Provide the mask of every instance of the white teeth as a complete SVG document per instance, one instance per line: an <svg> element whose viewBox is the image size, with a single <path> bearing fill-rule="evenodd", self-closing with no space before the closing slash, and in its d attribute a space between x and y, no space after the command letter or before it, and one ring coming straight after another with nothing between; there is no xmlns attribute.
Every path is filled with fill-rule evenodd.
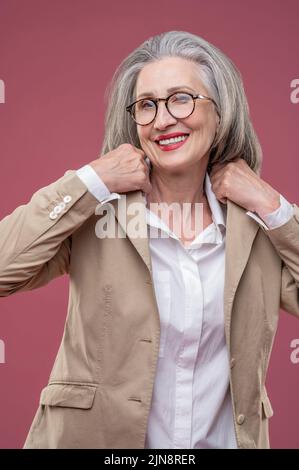
<svg viewBox="0 0 299 470"><path fill-rule="evenodd" d="M168 139L158 141L159 144L162 145L167 145L171 143L177 143L186 140L186 138L189 136L187 135L183 136L180 136Z"/></svg>

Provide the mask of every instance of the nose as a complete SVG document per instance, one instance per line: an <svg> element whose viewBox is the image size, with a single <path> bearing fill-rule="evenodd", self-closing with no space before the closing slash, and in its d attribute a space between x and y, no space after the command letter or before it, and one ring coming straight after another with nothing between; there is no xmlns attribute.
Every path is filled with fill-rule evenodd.
<svg viewBox="0 0 299 470"><path fill-rule="evenodd" d="M162 129L167 127L170 125L172 125L177 122L177 119L172 116L168 111L165 104L165 101L160 101L156 104L158 104L158 108L156 117L154 121L154 128L157 129Z"/></svg>

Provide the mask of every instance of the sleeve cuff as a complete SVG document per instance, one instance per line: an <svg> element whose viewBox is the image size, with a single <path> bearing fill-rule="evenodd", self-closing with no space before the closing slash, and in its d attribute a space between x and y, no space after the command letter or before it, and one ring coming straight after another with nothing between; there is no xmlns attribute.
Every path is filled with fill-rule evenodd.
<svg viewBox="0 0 299 470"><path fill-rule="evenodd" d="M289 221L293 217L294 213L294 209L291 203L290 203L280 194L280 207L273 212L266 215L261 219L258 214L247 210L247 215L248 215L258 222L265 230L269 230L277 228L283 225Z"/></svg>
<svg viewBox="0 0 299 470"><path fill-rule="evenodd" d="M85 165L76 171L76 174L87 187L90 193L101 203L105 203L111 200L121 198L121 195L117 193L111 193L107 187L99 176L93 168L89 165Z"/></svg>

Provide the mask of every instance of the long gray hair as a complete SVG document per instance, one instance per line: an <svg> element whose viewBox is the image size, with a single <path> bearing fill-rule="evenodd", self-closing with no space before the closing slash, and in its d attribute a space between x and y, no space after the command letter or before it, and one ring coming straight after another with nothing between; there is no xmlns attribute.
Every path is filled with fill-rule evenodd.
<svg viewBox="0 0 299 470"><path fill-rule="evenodd" d="M209 169L215 162L229 162L239 157L244 159L253 171L259 174L262 160L261 148L249 116L249 110L240 73L229 58L217 48L197 35L183 31L169 31L149 38L125 58L117 68L106 91L108 102L105 121L105 131L101 154L103 155L124 143L129 143L141 149L136 124L126 110L126 106L134 101L137 78L140 71L148 63L167 57L180 57L198 63L199 76L217 105L220 115L220 124L210 151L209 162Z"/></svg>

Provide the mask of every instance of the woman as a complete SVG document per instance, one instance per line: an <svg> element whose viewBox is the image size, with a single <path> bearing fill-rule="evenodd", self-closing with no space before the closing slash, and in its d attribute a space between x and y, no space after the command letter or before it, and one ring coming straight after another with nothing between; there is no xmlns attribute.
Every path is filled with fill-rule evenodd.
<svg viewBox="0 0 299 470"><path fill-rule="evenodd" d="M208 42L188 32L170 31L147 40L121 63L113 79L106 121L106 131L101 157L76 171L70 170L57 181L35 193L29 203L18 208L0 223L1 256L0 291L2 296L36 288L67 272L70 277L70 294L65 331L48 384L42 391L38 409L25 444L29 448L268 448L268 422L272 411L265 387L266 374L280 307L298 316L299 250L299 209L285 200L276 190L260 178L261 151L251 123L240 75L227 57ZM161 214L159 203L182 208L187 204L187 216L176 220L181 211ZM198 206L200 210L200 228L196 223ZM117 236L111 229L111 221L117 227ZM190 221L192 230L184 230ZM155 236L148 235L156 228Z"/></svg>

